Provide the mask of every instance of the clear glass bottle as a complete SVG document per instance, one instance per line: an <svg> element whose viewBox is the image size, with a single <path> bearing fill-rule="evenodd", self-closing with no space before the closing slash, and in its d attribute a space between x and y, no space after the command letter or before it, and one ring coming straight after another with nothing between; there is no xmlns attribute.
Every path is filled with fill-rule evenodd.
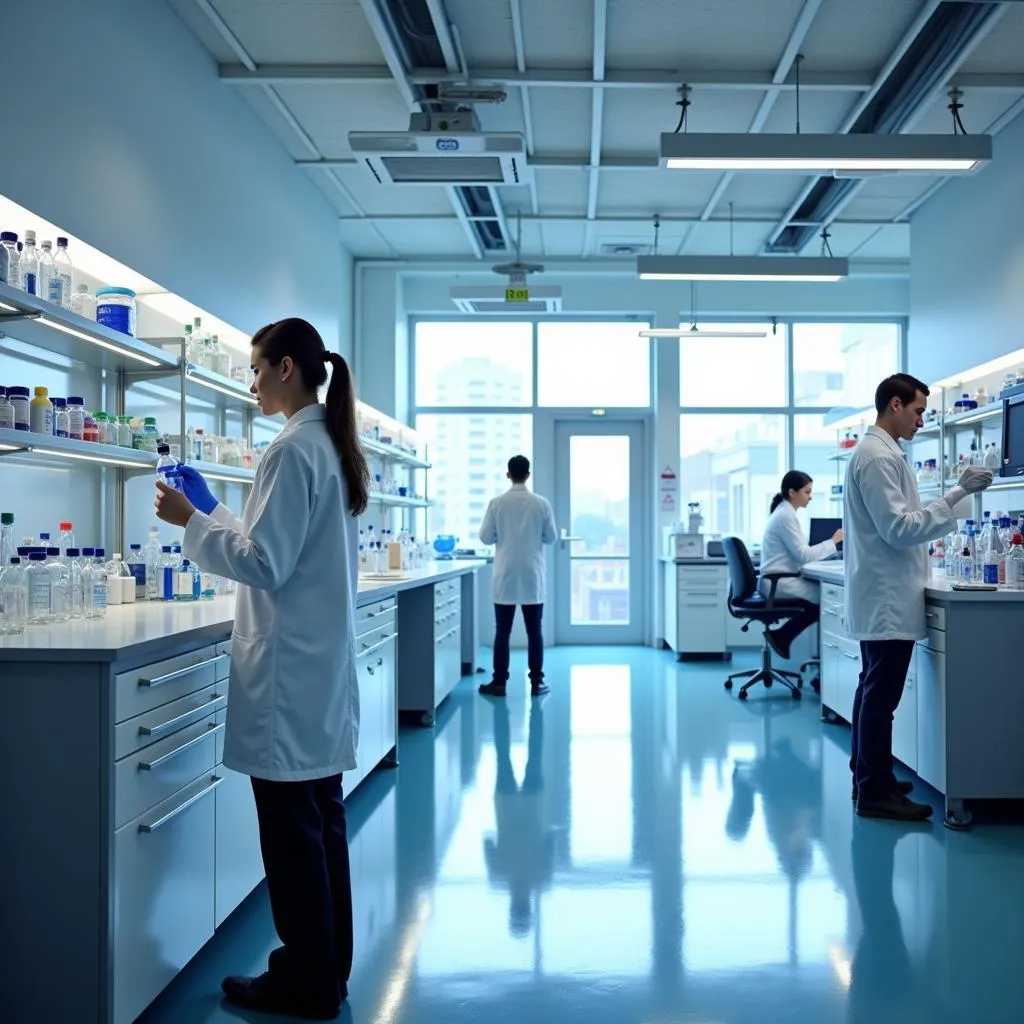
<svg viewBox="0 0 1024 1024"><path fill-rule="evenodd" d="M0 387L0 429L8 429L13 430L15 427L15 412L13 404L10 401L6 387Z"/></svg>
<svg viewBox="0 0 1024 1024"><path fill-rule="evenodd" d="M29 565L26 571L27 611L26 621L31 624L44 624L52 621L52 612L53 596L52 591L53 583L50 571L46 564L47 556L44 551L34 550L29 554Z"/></svg>
<svg viewBox="0 0 1024 1024"><path fill-rule="evenodd" d="M59 293L56 292L54 284L51 283L50 301L61 306L66 309L70 309L72 300L74 272L68 251L68 237L59 236L56 241L57 247L54 257L54 276L52 281L59 285Z"/></svg>
<svg viewBox="0 0 1024 1024"><path fill-rule="evenodd" d="M67 409L69 424L69 436L73 439L84 440L84 429L85 411L83 398L79 396L68 396L67 401Z"/></svg>
<svg viewBox="0 0 1024 1024"><path fill-rule="evenodd" d="M97 300L89 291L88 285L79 283L71 299L71 311L83 317L95 321Z"/></svg>
<svg viewBox="0 0 1024 1024"><path fill-rule="evenodd" d="M4 283L14 288L20 288L21 283L20 266L20 255L17 248L18 237L15 232L3 231L0 235L0 273L0 283Z"/></svg>
<svg viewBox="0 0 1024 1024"><path fill-rule="evenodd" d="M15 555L8 559L6 565L0 572L0 634L15 635L23 633L27 618L27 597L25 576L20 557Z"/></svg>
<svg viewBox="0 0 1024 1024"><path fill-rule="evenodd" d="M53 407L53 432L55 437L70 438L70 418L67 409L67 403L65 398L54 397L50 399Z"/></svg>
<svg viewBox="0 0 1024 1024"><path fill-rule="evenodd" d="M41 292L41 297L49 301L53 301L51 295L55 294L57 299L56 305L60 305L60 282L58 276L56 286L56 291L54 291L54 280L56 273L53 257L52 242L45 239L41 244L41 250L39 256L39 276Z"/></svg>
<svg viewBox="0 0 1024 1024"><path fill-rule="evenodd" d="M130 544L129 555L126 561L127 568L135 581L135 591L136 601L145 600L147 595L147 569L146 560L142 552L142 546L137 543Z"/></svg>
<svg viewBox="0 0 1024 1024"><path fill-rule="evenodd" d="M164 601L173 601L175 594L175 578L176 562L172 553L171 545L162 545L161 550L161 557L158 569L159 584L158 589L158 599Z"/></svg>
<svg viewBox="0 0 1024 1024"><path fill-rule="evenodd" d="M51 546L47 548L46 568L50 571L52 582L52 596L51 621L60 622L68 621L72 616L72 605L70 589L70 572L69 567L61 557L61 553L58 547Z"/></svg>
<svg viewBox="0 0 1024 1024"><path fill-rule="evenodd" d="M149 538L143 552L146 569L146 585L145 600L157 600L160 595L160 586L159 571L162 555L158 528L150 527Z"/></svg>
<svg viewBox="0 0 1024 1024"><path fill-rule="evenodd" d="M71 619L83 618L85 606L85 596L83 586L83 564L81 558L81 549L74 547L69 547L66 551L66 562L69 572L69 590Z"/></svg>
<svg viewBox="0 0 1024 1024"><path fill-rule="evenodd" d="M1010 548L1006 561L1006 579L1008 587L1015 590L1024 590L1024 538L1020 531L1015 531L1012 537Z"/></svg>
<svg viewBox="0 0 1024 1024"><path fill-rule="evenodd" d="M73 530L73 523L69 521L63 521L59 523L59 545L61 553L66 557L68 548L72 548L77 546Z"/></svg>
<svg viewBox="0 0 1024 1024"><path fill-rule="evenodd" d="M175 574L174 600L180 602L195 600L194 590L195 584L193 570L190 560L183 559Z"/></svg>
<svg viewBox="0 0 1024 1024"><path fill-rule="evenodd" d="M105 552L103 548L91 549L83 549L83 554L90 559L83 570L84 617L89 618L101 618L106 616L108 604L108 585Z"/></svg>
<svg viewBox="0 0 1024 1024"><path fill-rule="evenodd" d="M38 297L42 296L40 281L40 266L39 251L36 247L36 234L34 230L26 230L23 250L20 255L20 287L28 294Z"/></svg>
<svg viewBox="0 0 1024 1024"><path fill-rule="evenodd" d="M0 516L0 568L7 566L11 557L16 554L14 513L4 511Z"/></svg>

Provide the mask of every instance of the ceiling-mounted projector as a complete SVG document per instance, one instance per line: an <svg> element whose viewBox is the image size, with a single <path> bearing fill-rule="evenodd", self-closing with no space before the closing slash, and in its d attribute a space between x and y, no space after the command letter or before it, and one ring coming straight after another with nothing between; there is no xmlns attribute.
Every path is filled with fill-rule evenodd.
<svg viewBox="0 0 1024 1024"><path fill-rule="evenodd" d="M369 170L378 183L404 185L471 186L517 185L525 182L526 169L525 139L518 133L481 131L473 111L459 111L451 113L419 112L411 115L409 130L405 132L348 132L348 139L355 158Z"/></svg>
<svg viewBox="0 0 1024 1024"><path fill-rule="evenodd" d="M494 313L506 315L556 313L562 311L562 290L560 286L532 286L528 284L528 275L544 271L543 265L523 262L521 258L521 215L517 215L516 259L512 262L495 265L492 269L494 273L505 276L508 280L506 285L482 286L458 286L450 288L450 296L458 309L468 313Z"/></svg>

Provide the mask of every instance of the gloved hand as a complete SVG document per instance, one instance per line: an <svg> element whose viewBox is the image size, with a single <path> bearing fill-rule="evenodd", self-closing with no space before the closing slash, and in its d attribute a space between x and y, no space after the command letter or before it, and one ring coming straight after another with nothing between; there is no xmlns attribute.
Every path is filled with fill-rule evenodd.
<svg viewBox="0 0 1024 1024"><path fill-rule="evenodd" d="M959 487L969 494L981 491L990 486L993 480L993 474L992 470L975 467L967 467L958 481Z"/></svg>
<svg viewBox="0 0 1024 1024"><path fill-rule="evenodd" d="M200 473L187 464L178 463L176 471L179 476L182 491L196 509L208 515L212 512L219 502L212 494L206 481Z"/></svg>

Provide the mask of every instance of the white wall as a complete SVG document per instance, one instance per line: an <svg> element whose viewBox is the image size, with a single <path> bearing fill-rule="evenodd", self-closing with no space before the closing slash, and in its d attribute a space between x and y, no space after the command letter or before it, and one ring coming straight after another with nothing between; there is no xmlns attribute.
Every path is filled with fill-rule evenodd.
<svg viewBox="0 0 1024 1024"><path fill-rule="evenodd" d="M1024 346L1024 205L1021 201L1021 169L1024 164L1024 117L1019 117L994 138L994 160L977 175L950 181L911 219L911 255L909 355L909 371L926 380L937 379Z"/></svg>
<svg viewBox="0 0 1024 1024"><path fill-rule="evenodd" d="M0 107L0 192L246 332L287 314L311 319L330 346L352 347L351 304L343 305L351 284L333 210L236 90L219 84L214 59L163 0L5 0L0 11L0 37L3 41L5 101Z"/></svg>

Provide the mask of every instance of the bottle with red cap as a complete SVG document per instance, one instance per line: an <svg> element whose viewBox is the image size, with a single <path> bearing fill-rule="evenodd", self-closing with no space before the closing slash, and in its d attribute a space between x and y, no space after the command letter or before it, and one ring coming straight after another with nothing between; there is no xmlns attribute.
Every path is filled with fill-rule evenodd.
<svg viewBox="0 0 1024 1024"><path fill-rule="evenodd" d="M72 521L64 521L59 524L60 535L59 536L59 547L61 555L67 560L68 548L74 548L77 546L75 540Z"/></svg>
<svg viewBox="0 0 1024 1024"><path fill-rule="evenodd" d="M1015 590L1024 590L1024 537L1018 529L1013 533L1009 552L1006 558L1005 580L1008 587Z"/></svg>

